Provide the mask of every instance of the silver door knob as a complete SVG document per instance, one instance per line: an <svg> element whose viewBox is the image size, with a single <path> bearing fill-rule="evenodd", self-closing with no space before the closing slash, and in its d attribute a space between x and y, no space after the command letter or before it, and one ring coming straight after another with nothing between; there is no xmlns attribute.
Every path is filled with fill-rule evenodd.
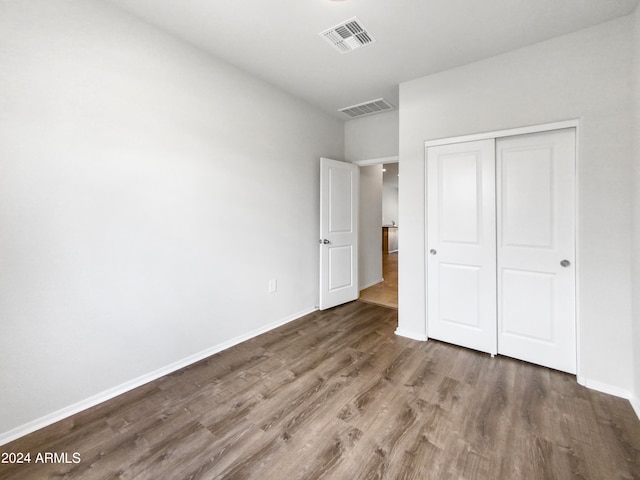
<svg viewBox="0 0 640 480"><path fill-rule="evenodd" d="M569 267L571 264L571 262L570 261L565 259L560 262L560 265L565 268Z"/></svg>
<svg viewBox="0 0 640 480"><path fill-rule="evenodd" d="M436 255L437 254L437 250L433 249L431 249L429 253L432 255Z"/></svg>
<svg viewBox="0 0 640 480"><path fill-rule="evenodd" d="M322 243L326 245L331 243L328 239L324 239L323 238Z"/></svg>

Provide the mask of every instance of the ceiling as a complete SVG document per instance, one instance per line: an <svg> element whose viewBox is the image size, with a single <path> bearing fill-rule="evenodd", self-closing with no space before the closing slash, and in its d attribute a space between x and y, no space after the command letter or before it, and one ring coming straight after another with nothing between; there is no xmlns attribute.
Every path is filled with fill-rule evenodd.
<svg viewBox="0 0 640 480"><path fill-rule="evenodd" d="M107 0L114 4L190 43L344 120L349 119L337 109L382 97L397 107L399 83L485 58L604 22L633 12L640 0L267 0ZM376 42L345 54L340 54L318 34L354 16L367 28Z"/></svg>

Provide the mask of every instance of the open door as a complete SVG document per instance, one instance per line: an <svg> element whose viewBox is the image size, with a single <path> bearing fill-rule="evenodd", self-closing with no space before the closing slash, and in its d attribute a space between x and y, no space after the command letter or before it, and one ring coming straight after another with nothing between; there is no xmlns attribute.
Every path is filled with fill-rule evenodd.
<svg viewBox="0 0 640 480"><path fill-rule="evenodd" d="M357 299L359 294L358 275L358 216L359 170L357 165L324 158L321 158L320 195L320 279L319 308L323 310Z"/></svg>

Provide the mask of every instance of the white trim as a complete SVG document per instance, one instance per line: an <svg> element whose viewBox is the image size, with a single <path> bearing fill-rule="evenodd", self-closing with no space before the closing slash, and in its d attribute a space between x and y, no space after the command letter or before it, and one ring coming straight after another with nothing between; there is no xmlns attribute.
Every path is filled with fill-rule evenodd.
<svg viewBox="0 0 640 480"><path fill-rule="evenodd" d="M503 130L466 135L461 136L444 138L425 141L425 147L431 147L450 144L489 139L493 139L510 136L527 134L569 128L577 128L579 124L579 119L571 119L573 120L562 121L539 125L526 126Z"/></svg>
<svg viewBox="0 0 640 480"><path fill-rule="evenodd" d="M381 276L381 278L375 280L365 285L360 287L359 290L361 291L365 289L378 284L384 281L384 280Z"/></svg>
<svg viewBox="0 0 640 480"><path fill-rule="evenodd" d="M584 377L577 377L578 383L592 390L622 398L626 399L631 400L632 394L628 390L612 385L602 382L588 379Z"/></svg>
<svg viewBox="0 0 640 480"><path fill-rule="evenodd" d="M574 187L575 197L574 201L575 209L575 218L574 222L575 236L575 294L575 323L576 345L576 374L579 379L582 375L581 361L582 357L581 338L581 328L580 294L581 290L580 277L581 264L579 256L580 248L580 239L579 235L580 229L580 168L580 137L581 131L579 121L575 119L575 179L575 189Z"/></svg>
<svg viewBox="0 0 640 480"><path fill-rule="evenodd" d="M629 400L633 409L636 414L639 420L640 418L640 400L637 396L633 395L632 394L630 399L629 397Z"/></svg>
<svg viewBox="0 0 640 480"><path fill-rule="evenodd" d="M428 312L429 308L428 295L429 288L428 273L428 255L427 250L428 240L427 236L428 218L428 195L429 191L428 186L428 150L426 145L424 149L423 168L423 179L424 185L422 203L424 208L424 212L422 238L423 245L422 250L423 277L424 291L423 299L424 324L424 335L427 339L429 335L429 316Z"/></svg>
<svg viewBox="0 0 640 480"><path fill-rule="evenodd" d="M399 156L391 156L389 157L383 157L370 159L358 160L351 162L354 164L360 166L368 166L381 164L392 163L399 163Z"/></svg>
<svg viewBox="0 0 640 480"><path fill-rule="evenodd" d="M0 433L0 445L6 444L21 437L106 401L176 371L257 336L293 321L317 310L317 307L309 307L299 312L247 333L172 363L166 366L90 397L86 399L29 422L6 432Z"/></svg>
<svg viewBox="0 0 640 480"><path fill-rule="evenodd" d="M394 333L397 335L415 340L423 341L427 341L428 337L423 333L418 333L399 328L397 328Z"/></svg>

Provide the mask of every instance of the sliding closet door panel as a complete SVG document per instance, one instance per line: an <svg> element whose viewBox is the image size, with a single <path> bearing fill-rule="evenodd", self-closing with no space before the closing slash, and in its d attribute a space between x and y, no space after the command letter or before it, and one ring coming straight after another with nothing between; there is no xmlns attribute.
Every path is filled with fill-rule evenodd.
<svg viewBox="0 0 640 480"><path fill-rule="evenodd" d="M491 353L496 353L496 327L495 170L495 150L493 139L427 148L427 287L428 337Z"/></svg>
<svg viewBox="0 0 640 480"><path fill-rule="evenodd" d="M576 373L575 286L575 129L501 138L496 143L497 165L498 256L498 353L571 373Z"/></svg>

